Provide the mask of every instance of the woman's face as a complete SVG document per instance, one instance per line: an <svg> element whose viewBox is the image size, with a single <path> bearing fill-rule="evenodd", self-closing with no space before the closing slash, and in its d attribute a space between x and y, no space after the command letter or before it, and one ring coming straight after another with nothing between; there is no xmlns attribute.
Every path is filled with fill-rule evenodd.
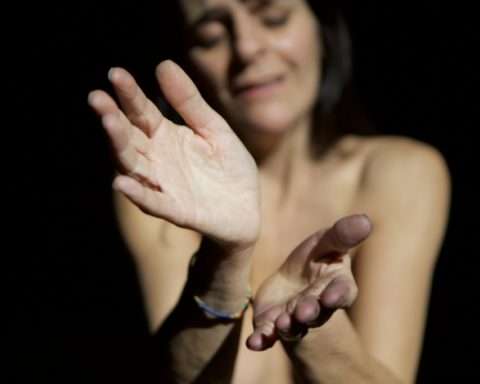
<svg viewBox="0 0 480 384"><path fill-rule="evenodd" d="M316 18L305 0L181 0L186 21L189 40L188 51L188 58L194 69L196 78L207 93L208 98L240 134L254 133L275 134L281 133L310 114L317 95L320 80L322 52L319 25Z"/></svg>

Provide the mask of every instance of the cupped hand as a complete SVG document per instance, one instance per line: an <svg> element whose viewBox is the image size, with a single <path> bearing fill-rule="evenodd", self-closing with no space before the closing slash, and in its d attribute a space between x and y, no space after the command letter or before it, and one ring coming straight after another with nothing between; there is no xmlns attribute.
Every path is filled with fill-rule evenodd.
<svg viewBox="0 0 480 384"><path fill-rule="evenodd" d="M329 319L335 310L351 306L357 296L357 287L351 269L351 250L368 237L372 229L372 223L366 215L351 215L340 219L331 228L314 233L293 250L281 267L260 286L255 296L253 305L254 313L254 330L247 340L247 347L253 350L261 351L271 347L279 339L287 341L298 340L306 334L309 328L319 327Z"/></svg>
<svg viewBox="0 0 480 384"><path fill-rule="evenodd" d="M257 168L253 158L223 118L207 104L192 81L180 67L171 61L164 61L157 66L156 75L161 89L166 99L183 119L186 125L177 125L162 115L159 109L145 95L131 75L124 69L114 68L109 71L109 76L120 105L106 92L98 90L91 92L88 99L91 106L99 115L111 141L119 172L112 186L123 193L142 210L149 214L169 221L177 225L198 231L221 243L237 245L248 244L256 240L260 226L258 194Z"/></svg>

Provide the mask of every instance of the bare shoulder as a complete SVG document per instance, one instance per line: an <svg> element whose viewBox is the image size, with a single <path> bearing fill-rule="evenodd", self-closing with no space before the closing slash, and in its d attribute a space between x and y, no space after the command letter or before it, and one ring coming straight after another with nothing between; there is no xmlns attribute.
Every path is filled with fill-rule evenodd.
<svg viewBox="0 0 480 384"><path fill-rule="evenodd" d="M336 145L333 158L342 160L336 164L346 165L345 169L349 172L352 182L352 187L356 191L354 196L360 196L365 193L371 196L375 193L404 193L409 190L416 191L420 188L433 188L447 192L450 187L450 174L448 164L439 150L430 144L406 136L390 135L361 136L356 135L345 135ZM341 166L335 168L335 174L340 173Z"/></svg>
<svg viewBox="0 0 480 384"><path fill-rule="evenodd" d="M363 143L365 155L356 196L356 207L368 214L372 221L378 237L389 237L401 228L405 234L411 231L425 234L424 241L428 237L432 239L432 243L438 243L445 230L449 214L451 195L451 177L448 165L442 153L432 145L412 138L401 136L377 136L368 139Z"/></svg>
<svg viewBox="0 0 480 384"><path fill-rule="evenodd" d="M436 195L443 194L449 194L451 185L451 178L448 164L440 151L430 144L405 136L389 136L385 135L363 139L362 147L365 154L362 169L359 190L371 194L376 192L393 194L393 196L403 195L409 193L435 192Z"/></svg>
<svg viewBox="0 0 480 384"><path fill-rule="evenodd" d="M420 169L423 167L431 168L433 170L443 171L448 173L448 168L445 159L438 149L428 143L405 136L383 135L385 136L374 136L369 142L369 156L366 163L366 170L376 167L377 168L382 164L386 165L391 164L393 160L397 165L399 162L405 165L415 165Z"/></svg>

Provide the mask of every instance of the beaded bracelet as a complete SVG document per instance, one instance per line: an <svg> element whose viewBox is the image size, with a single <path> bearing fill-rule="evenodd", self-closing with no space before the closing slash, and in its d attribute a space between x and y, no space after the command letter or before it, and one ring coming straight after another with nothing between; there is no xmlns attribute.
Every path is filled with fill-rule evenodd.
<svg viewBox="0 0 480 384"><path fill-rule="evenodd" d="M220 310L212 308L208 305L196 295L192 296L197 304L203 311L205 315L209 318L223 320L233 320L241 318L243 314L247 308L252 299L251 291L252 290L248 289L246 301L240 310L236 312L230 314Z"/></svg>
<svg viewBox="0 0 480 384"><path fill-rule="evenodd" d="M206 317L210 319L227 320L233 320L240 319L250 303L252 302L252 292L250 286L247 289L246 301L245 302L239 311L232 313L228 313L211 307L196 295L192 295L194 300L198 306L202 310ZM192 258L190 262L190 270L193 266L196 258L196 253Z"/></svg>

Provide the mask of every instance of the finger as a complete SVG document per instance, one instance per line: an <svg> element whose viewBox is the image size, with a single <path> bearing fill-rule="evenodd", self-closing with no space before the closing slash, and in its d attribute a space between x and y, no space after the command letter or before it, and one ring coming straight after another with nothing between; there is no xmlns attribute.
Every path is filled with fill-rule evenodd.
<svg viewBox="0 0 480 384"><path fill-rule="evenodd" d="M254 351L262 351L270 348L274 345L275 341L271 338L273 337L268 337L263 334L259 331L256 331L246 339L246 346L250 349Z"/></svg>
<svg viewBox="0 0 480 384"><path fill-rule="evenodd" d="M247 338L246 343L247 347L252 350L256 351L260 351L265 350L272 347L277 340L277 336L275 332L275 328L273 323L265 324L255 329L253 333Z"/></svg>
<svg viewBox="0 0 480 384"><path fill-rule="evenodd" d="M142 132L137 129L133 128L120 111L119 113L107 114L102 117L102 123L109 136L116 156L124 173L130 174L155 185L155 181L151 171L150 160L145 156L148 151L148 141Z"/></svg>
<svg viewBox="0 0 480 384"><path fill-rule="evenodd" d="M302 337L306 334L308 321L315 319L319 311L318 303L314 297L307 297L297 296L288 301L285 312L278 316L277 320L275 323L279 335L283 340L292 341Z"/></svg>
<svg viewBox="0 0 480 384"><path fill-rule="evenodd" d="M339 220L323 234L315 250L315 257L323 257L327 254L332 253L336 253L343 254L348 252L352 248L358 245L369 236L373 228L373 226L367 215L350 215Z"/></svg>
<svg viewBox="0 0 480 384"><path fill-rule="evenodd" d="M263 350L272 347L278 338L275 326L275 322L282 312L282 308L279 306L274 306L259 313L254 304L253 327L254 331L249 339L252 339L246 345L255 350Z"/></svg>
<svg viewBox="0 0 480 384"><path fill-rule="evenodd" d="M354 280L342 277L331 281L322 294L320 300L323 307L330 308L347 308L351 306L357 297L358 289L356 285Z"/></svg>
<svg viewBox="0 0 480 384"><path fill-rule="evenodd" d="M303 324L297 321L293 316L286 312L284 312L276 319L275 325L279 338L285 341L293 341L297 340L305 335L307 331L307 327Z"/></svg>
<svg viewBox="0 0 480 384"><path fill-rule="evenodd" d="M316 297L311 296L307 296L299 299L296 306L294 313L294 319L301 324L306 324L311 322L315 320L319 316L320 312L320 306Z"/></svg>
<svg viewBox="0 0 480 384"><path fill-rule="evenodd" d="M313 296L307 296L298 300L297 306L293 318L293 322L300 324L297 327L303 326L309 328L319 327L329 320L336 308L329 308L324 306L320 304L318 298Z"/></svg>
<svg viewBox="0 0 480 384"><path fill-rule="evenodd" d="M329 281L325 279L320 280L297 295L294 306L292 305L291 313L292 315L292 322L296 322L301 325L309 328L318 327L324 324L331 316L337 308L331 308L324 306L320 299L327 286L329 285Z"/></svg>
<svg viewBox="0 0 480 384"><path fill-rule="evenodd" d="M107 114L116 113L119 109L115 101L105 92L101 90L93 90L88 95L88 103L100 117Z"/></svg>
<svg viewBox="0 0 480 384"><path fill-rule="evenodd" d="M141 129L147 136L151 137L159 126L164 118L159 110L150 99L148 99L131 74L123 68L111 68L108 73L108 77L113 86L121 106L126 115L130 121Z"/></svg>
<svg viewBox="0 0 480 384"><path fill-rule="evenodd" d="M277 332L278 336L282 341L293 342L297 342L306 335L308 331L308 327L306 325L299 322L293 317L286 314L289 318L289 323L287 327L279 328L277 326ZM286 321L288 320L280 320L280 318L278 322Z"/></svg>
<svg viewBox="0 0 480 384"><path fill-rule="evenodd" d="M194 83L182 69L172 61L166 60L161 63L157 66L156 73L157 78L163 93L166 99L170 104L180 115L184 120L188 126L201 136L207 138L214 132L226 127L227 125L223 118L208 105L201 95Z"/></svg>
<svg viewBox="0 0 480 384"><path fill-rule="evenodd" d="M277 318L276 322L275 320L275 325L279 333L287 333L290 331L291 323L291 317L288 313L284 312Z"/></svg>
<svg viewBox="0 0 480 384"><path fill-rule="evenodd" d="M96 90L89 93L88 98L88 103L102 119L103 124L103 119L107 120L107 126L104 127L109 135L115 150L119 153L123 152L128 153L132 152L131 155L135 156L136 151L131 151L134 147L139 153L148 153L149 149L149 138L140 130L131 124L130 122L119 108L113 98L105 92L100 90ZM113 117L107 117L108 115L113 115ZM130 149L129 145L134 146Z"/></svg>
<svg viewBox="0 0 480 384"><path fill-rule="evenodd" d="M175 210L175 203L170 196L167 195L158 190L153 189L143 184L131 177L123 175L119 175L115 177L112 185L114 189L124 194L128 198L144 212L176 223L182 224L177 212Z"/></svg>
<svg viewBox="0 0 480 384"><path fill-rule="evenodd" d="M263 337L261 333L262 332L255 331L247 338L246 342L246 346L250 349L254 351L259 351L263 350Z"/></svg>

